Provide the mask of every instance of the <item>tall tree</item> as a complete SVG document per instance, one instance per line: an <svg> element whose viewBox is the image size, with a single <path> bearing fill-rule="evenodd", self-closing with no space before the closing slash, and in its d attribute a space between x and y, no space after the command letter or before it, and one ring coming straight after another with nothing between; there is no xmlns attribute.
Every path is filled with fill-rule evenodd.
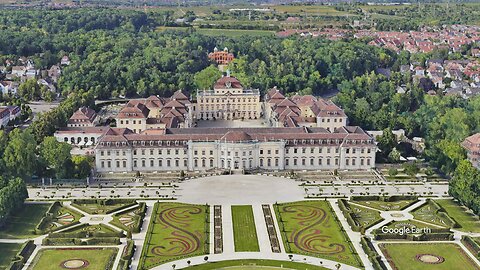
<svg viewBox="0 0 480 270"><path fill-rule="evenodd" d="M6 147L3 158L7 170L7 174L24 178L32 176L36 168L37 160L35 152L36 148L36 143L33 135L27 130L23 131L19 129L15 129L10 133L9 137L9 141Z"/></svg>

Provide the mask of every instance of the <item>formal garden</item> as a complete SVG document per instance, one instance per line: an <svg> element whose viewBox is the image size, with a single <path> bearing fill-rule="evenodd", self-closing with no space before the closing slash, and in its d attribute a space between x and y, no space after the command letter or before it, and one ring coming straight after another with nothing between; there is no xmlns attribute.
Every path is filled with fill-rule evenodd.
<svg viewBox="0 0 480 270"><path fill-rule="evenodd" d="M353 203L372 208L382 211L399 211L404 209L416 202L416 200L401 199L397 200L393 197L385 197L372 196L368 197L353 197L352 200Z"/></svg>
<svg viewBox="0 0 480 270"><path fill-rule="evenodd" d="M156 203L152 213L151 220L148 229L140 262L138 269L149 269L167 262L209 253L209 206L178 203Z"/></svg>
<svg viewBox="0 0 480 270"><path fill-rule="evenodd" d="M103 215L112 213L132 206L136 205L135 200L127 199L106 199L101 200L101 199L97 200L93 199L80 199L78 200L73 200L72 206L92 215Z"/></svg>
<svg viewBox="0 0 480 270"><path fill-rule="evenodd" d="M46 270L44 269L53 270L76 269L103 270L111 270L118 250L117 248L67 248L51 249L41 249L34 259L32 264L27 270Z"/></svg>
<svg viewBox="0 0 480 270"><path fill-rule="evenodd" d="M339 208L341 209L349 224L354 231L359 231L363 232L370 227L382 221L384 219L380 216L380 212L374 209L373 209L355 204L341 198L338 202Z"/></svg>
<svg viewBox="0 0 480 270"><path fill-rule="evenodd" d="M252 206L250 205L233 205L231 208L233 226L234 240L235 252L253 252L260 251L258 241L255 223Z"/></svg>
<svg viewBox="0 0 480 270"><path fill-rule="evenodd" d="M348 237L343 229L330 205L327 201L302 201L289 203L275 204L274 207L285 248L287 253L293 253L323 258L344 263L361 268L362 265Z"/></svg>
<svg viewBox="0 0 480 270"><path fill-rule="evenodd" d="M450 270L454 269L471 270L476 270L480 268L472 261L462 249L461 247L455 244L445 243L382 243L380 246L383 252L393 269L406 270Z"/></svg>
<svg viewBox="0 0 480 270"><path fill-rule="evenodd" d="M125 231L130 231L133 233L138 233L140 230L146 210L146 203L139 203L138 206L133 209L126 209L117 213L113 214L113 220L109 223Z"/></svg>
<svg viewBox="0 0 480 270"><path fill-rule="evenodd" d="M416 220L421 221L440 226L446 228L452 228L456 227L456 222L438 205L435 201L431 200L427 200L427 203L418 208L411 212Z"/></svg>

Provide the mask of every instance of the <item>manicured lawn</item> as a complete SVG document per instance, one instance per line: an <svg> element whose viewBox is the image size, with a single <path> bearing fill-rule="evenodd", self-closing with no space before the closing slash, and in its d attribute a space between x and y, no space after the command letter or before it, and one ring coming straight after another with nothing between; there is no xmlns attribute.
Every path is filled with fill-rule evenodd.
<svg viewBox="0 0 480 270"><path fill-rule="evenodd" d="M228 261L213 262L194 266L192 266L186 269L199 270L224 269L232 270L233 269L238 270L259 269L263 270L278 269L284 269L313 270L325 270L327 269L322 267L306 264L287 261L261 260L232 260Z"/></svg>
<svg viewBox="0 0 480 270"><path fill-rule="evenodd" d="M452 227L453 225L448 218L445 217L446 213L437 212L438 208L432 201L428 201L426 204L410 213L412 213L415 219L444 227Z"/></svg>
<svg viewBox="0 0 480 270"><path fill-rule="evenodd" d="M146 238L139 269L148 269L160 265L169 261L206 254L208 253L208 228L209 211L208 206L177 203L157 203L153 212Z"/></svg>
<svg viewBox="0 0 480 270"><path fill-rule="evenodd" d="M409 200L404 200L400 201L391 202L377 201L353 201L354 203L366 206L383 211L398 211L403 209L410 205L413 201Z"/></svg>
<svg viewBox="0 0 480 270"><path fill-rule="evenodd" d="M48 209L51 204L24 204L24 206L19 209L10 217L8 222L6 226L0 229L0 238L25 238L34 237L34 230Z"/></svg>
<svg viewBox="0 0 480 270"><path fill-rule="evenodd" d="M431 243L397 243L388 243L382 244L382 248L384 255L392 261L389 263L399 270L450 270L454 269L471 270L478 270L479 268L463 251L457 244ZM429 257L435 260L438 258L444 258L443 262L435 264L427 263L420 260L421 259L427 260L429 256L416 257L423 254L434 255Z"/></svg>
<svg viewBox="0 0 480 270"><path fill-rule="evenodd" d="M69 260L80 260L89 265L81 269L92 270L102 270L111 269L113 265L113 262L117 253L118 249L114 248L109 248L95 249L87 248L83 249L79 248L72 248L70 249L47 249L40 251L33 261L33 265L27 269L32 270L63 270L67 268L61 266L68 261L75 263ZM74 268L79 270L80 268Z"/></svg>
<svg viewBox="0 0 480 270"><path fill-rule="evenodd" d="M383 220L380 215L380 212L363 207L351 204L349 204L350 209L352 210L354 214L353 217L358 223L366 229L375 224Z"/></svg>
<svg viewBox="0 0 480 270"><path fill-rule="evenodd" d="M23 244L14 244L0 243L0 269L7 269L7 268L16 254L20 249L22 245Z"/></svg>
<svg viewBox="0 0 480 270"><path fill-rule="evenodd" d="M327 201L303 201L301 202L287 203L274 205L285 248L287 253L294 253L301 254L328 259L359 267L361 264L359 259L353 252L353 248L346 235L342 230L341 226L336 220L336 216Z"/></svg>
<svg viewBox="0 0 480 270"><path fill-rule="evenodd" d="M455 228L461 231L469 232L473 232L477 233L480 232L480 222L478 218L474 215L466 212L467 208L461 206L452 200L434 200L446 210L448 215L454 219L455 221L461 225L461 228Z"/></svg>
<svg viewBox="0 0 480 270"><path fill-rule="evenodd" d="M234 240L235 250L237 252L259 251L259 248L255 224L252 206L248 205L241 205L231 207L234 236Z"/></svg>

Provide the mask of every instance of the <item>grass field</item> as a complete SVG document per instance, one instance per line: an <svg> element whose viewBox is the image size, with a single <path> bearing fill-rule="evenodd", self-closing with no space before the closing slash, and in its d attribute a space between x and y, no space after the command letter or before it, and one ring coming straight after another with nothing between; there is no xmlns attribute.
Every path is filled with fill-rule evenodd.
<svg viewBox="0 0 480 270"><path fill-rule="evenodd" d="M16 254L20 249L22 245L23 244L13 244L1 243L0 246L0 269L7 269L7 268Z"/></svg>
<svg viewBox="0 0 480 270"><path fill-rule="evenodd" d="M457 244L431 243L421 243L417 244L407 243L388 243L386 244L382 244L382 250L386 257L392 261L389 263L394 265L395 269L402 270L450 270L454 269L471 270L478 270L479 268L463 251ZM419 260L427 256L417 258L417 255L421 255L426 254L442 257L444 261L436 264L428 263Z"/></svg>
<svg viewBox="0 0 480 270"><path fill-rule="evenodd" d="M234 237L235 252L246 252L250 251L252 252L259 251L259 247L254 218L252 206L248 205L239 205L231 207L232 213L232 217Z"/></svg>
<svg viewBox="0 0 480 270"><path fill-rule="evenodd" d="M353 248L345 233L343 232L340 224L336 221L336 217L327 201L303 201L301 202L287 203L274 205L285 248L287 253L294 253L301 254L328 259L359 267L361 266L359 259L353 252Z"/></svg>
<svg viewBox="0 0 480 270"><path fill-rule="evenodd" d="M466 212L467 208L461 206L452 200L434 200L446 210L448 215L454 219L455 221L461 225L461 228L457 228L458 230L468 232L473 232L477 233L480 232L480 222L478 218L473 214Z"/></svg>
<svg viewBox="0 0 480 270"><path fill-rule="evenodd" d="M409 200L404 200L400 201L391 202L377 201L352 201L355 203L361 205L370 207L378 210L385 211L398 211L403 209L410 205L413 201Z"/></svg>
<svg viewBox="0 0 480 270"><path fill-rule="evenodd" d="M67 269L62 265L66 262L75 263L74 259L79 263L89 264L85 267L78 267L73 269L102 270L107 270L112 268L114 260L118 250L114 248L83 248L85 249L77 248L73 248L69 249L45 249L40 251L35 258L32 264L28 269L31 270L62 270Z"/></svg>
<svg viewBox="0 0 480 270"><path fill-rule="evenodd" d="M18 211L14 212L11 217L9 217L7 225L0 230L0 238L25 238L34 237L34 230L37 225L40 221L51 204L24 204Z"/></svg>
<svg viewBox="0 0 480 270"><path fill-rule="evenodd" d="M326 270L326 268L321 267L307 264L287 261L261 260L232 260L226 261L212 262L205 264L188 267L187 269L198 270L228 269L231 270L240 270L259 269L263 270L284 269L313 270Z"/></svg>
<svg viewBox="0 0 480 270"><path fill-rule="evenodd" d="M207 206L177 203L157 203L154 210L147 234L140 264L139 269L148 269L173 260L189 257L202 255L208 253L208 225L209 214Z"/></svg>

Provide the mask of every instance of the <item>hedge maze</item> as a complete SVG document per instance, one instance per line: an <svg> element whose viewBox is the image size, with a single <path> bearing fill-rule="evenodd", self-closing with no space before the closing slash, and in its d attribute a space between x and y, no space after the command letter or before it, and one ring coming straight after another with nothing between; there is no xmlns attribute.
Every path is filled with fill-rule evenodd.
<svg viewBox="0 0 480 270"><path fill-rule="evenodd" d="M169 261L206 254L209 252L208 240L209 226L209 207L206 205L195 205L176 203L157 203L153 211L150 225L147 234L140 264L138 269L149 269Z"/></svg>

